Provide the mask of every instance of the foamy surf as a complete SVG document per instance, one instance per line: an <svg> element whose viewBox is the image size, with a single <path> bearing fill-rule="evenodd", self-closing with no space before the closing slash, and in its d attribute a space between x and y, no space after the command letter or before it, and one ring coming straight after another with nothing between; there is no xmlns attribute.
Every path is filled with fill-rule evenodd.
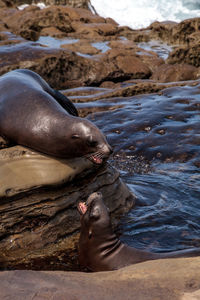
<svg viewBox="0 0 200 300"><path fill-rule="evenodd" d="M157 21L164 21L168 20L172 21L179 22L185 19L196 17L200 17L200 2L197 0L159 0L161 1L155 0L108 0L91 0L91 3L99 15L112 18L121 25L129 26L134 29L143 28L149 26L152 22Z"/></svg>

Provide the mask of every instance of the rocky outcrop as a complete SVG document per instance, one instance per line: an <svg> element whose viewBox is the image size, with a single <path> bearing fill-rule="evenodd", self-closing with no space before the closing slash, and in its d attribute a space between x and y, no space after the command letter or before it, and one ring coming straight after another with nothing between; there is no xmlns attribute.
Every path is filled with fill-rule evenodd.
<svg viewBox="0 0 200 300"><path fill-rule="evenodd" d="M73 7L82 8L88 9L90 6L90 0L45 0L42 2L46 4L44 5L64 5ZM36 3L40 3L42 1L38 0L33 0L35 1L29 0L11 0L9 1L15 5L28 4Z"/></svg>
<svg viewBox="0 0 200 300"><path fill-rule="evenodd" d="M155 39L160 39L170 44L181 45L188 45L194 43L195 43L199 40L200 36L199 32L200 18L191 18L193 19L188 19L183 21L179 23L171 22L155 22L150 25L147 29L150 32L148 34L150 39L157 38ZM146 34L146 30L142 30L140 34L144 33L144 37Z"/></svg>
<svg viewBox="0 0 200 300"><path fill-rule="evenodd" d="M84 28L92 28L98 32L97 26L93 26L93 24L98 23L100 27L99 30L103 30L100 28L106 28L107 35L113 34L114 29L116 32L117 25L109 24L105 24L106 20L105 19L93 14L87 10L83 9L78 9L69 7L57 6L52 6L41 10L39 7L34 6L30 6L21 11L16 10L13 18L7 17L6 14L3 18L3 20L9 30L16 34L20 35L25 38L31 40L37 40L42 30L53 27L62 32L67 37L71 32L75 37L75 35L79 36L83 34ZM108 30L105 26L112 26L112 30Z"/></svg>
<svg viewBox="0 0 200 300"><path fill-rule="evenodd" d="M147 61L146 54L142 55L142 53L136 54L130 50L124 50L123 52L115 48L107 51L105 54L100 54L94 57L83 57L79 54L66 49L56 49L44 47L42 45L24 41L25 42L17 43L10 48L9 57L7 54L7 49L1 50L0 63L0 74L3 74L11 70L19 68L28 68L38 73L51 85L55 88L60 89L89 85L99 85L105 81L110 81L117 82L135 78L148 78L151 76L152 72L150 68L157 60L157 64L160 64L160 59L155 56L149 57L148 62L145 64L142 60Z"/></svg>
<svg viewBox="0 0 200 300"><path fill-rule="evenodd" d="M125 298L128 300L138 299L136 300L153 300L157 299L167 300L171 299L176 300L195 300L199 299L200 293L200 270L199 266L200 262L200 258L189 258L185 259L178 259L151 261L130 266L121 270L109 272L100 272L91 274L76 272L46 272L20 271L0 272L0 286L2 299L14 299L18 300L25 299L53 299L57 300L62 299L72 300L76 299L89 300L87 299L100 300L104 299L109 300L115 299L120 300Z"/></svg>
<svg viewBox="0 0 200 300"><path fill-rule="evenodd" d="M168 63L171 64L177 63L181 64L185 64L184 63L192 65L196 67L200 67L200 54L199 56L200 51L200 47L199 43L195 44L190 45L192 46L180 47L176 48L175 50L171 52L168 59Z"/></svg>
<svg viewBox="0 0 200 300"><path fill-rule="evenodd" d="M56 159L30 150L20 146L10 146L6 141L1 138L0 143L1 147L0 154L0 258L1 269L8 268L49 269L71 269L73 270L78 268L77 255L77 247L76 243L78 236L78 230L80 226L79 216L76 207L77 202L81 199L84 199L91 193L98 190L102 192L106 203L110 208L116 218L116 213L123 213L128 210L134 205L135 197L131 194L126 186L119 178L119 174L115 169L108 165L97 170L88 160L82 158L71 160Z"/></svg>
<svg viewBox="0 0 200 300"><path fill-rule="evenodd" d="M151 78L151 79L162 82L173 82L180 81L193 80L197 79L199 75L199 71L198 68L188 64L183 63L181 64L164 64L157 68L155 72L153 74ZM170 63L170 58L169 61Z"/></svg>
<svg viewBox="0 0 200 300"><path fill-rule="evenodd" d="M184 21L179 24L168 22L156 22L144 30L132 30L127 27L119 27L117 23L111 19L106 19L91 13L89 10L55 5L41 10L38 6L30 6L21 11L14 8L10 9L7 7L0 10L0 27L3 31L0 36L0 46L14 45L9 50L9 56L7 55L8 49L4 47L0 50L0 75L17 68L28 68L37 72L54 87L60 89L82 86L99 86L107 82L105 86L127 80L152 78L161 82L191 80L199 78L199 64L199 34L198 30L199 22L198 18ZM151 39L158 39L173 44L178 42L182 46L174 49L169 56L164 67L164 60L153 51L142 49L136 43L143 41L147 42ZM27 40L35 41L44 36L66 39L61 47L54 47L53 41L50 47L36 43ZM178 64L183 66L171 66L173 64ZM190 67L185 64L193 65L195 68ZM4 32L9 30L13 34ZM186 26L189 30L183 30ZM176 39L180 34L180 40Z"/></svg>

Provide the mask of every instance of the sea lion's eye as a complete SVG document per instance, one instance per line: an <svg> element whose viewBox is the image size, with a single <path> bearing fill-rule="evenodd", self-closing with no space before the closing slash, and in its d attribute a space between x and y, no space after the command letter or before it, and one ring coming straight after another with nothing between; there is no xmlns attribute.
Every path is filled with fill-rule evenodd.
<svg viewBox="0 0 200 300"><path fill-rule="evenodd" d="M80 136L75 134L70 137L73 139L78 139L79 137Z"/></svg>

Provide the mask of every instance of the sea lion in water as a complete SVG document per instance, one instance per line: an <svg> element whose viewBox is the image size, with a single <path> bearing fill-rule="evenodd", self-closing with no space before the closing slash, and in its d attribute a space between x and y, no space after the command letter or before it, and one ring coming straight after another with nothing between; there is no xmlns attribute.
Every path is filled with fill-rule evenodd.
<svg viewBox="0 0 200 300"><path fill-rule="evenodd" d="M112 229L108 208L103 204L102 194L97 192L90 195L86 202L78 202L78 210L81 216L81 230L79 242L79 257L80 265L84 268L86 268L91 271L109 271L118 269L129 265L151 260L166 258L188 257L200 255L200 248L195 248L165 253L153 253L133 248L128 246L120 241L114 233Z"/></svg>
<svg viewBox="0 0 200 300"><path fill-rule="evenodd" d="M0 77L0 135L12 142L28 147L46 154L62 158L86 157L96 164L101 164L111 153L111 148L108 144L105 137L97 127L87 119L80 118L76 109L69 99L57 91L53 90L37 73L24 69L9 72Z"/></svg>

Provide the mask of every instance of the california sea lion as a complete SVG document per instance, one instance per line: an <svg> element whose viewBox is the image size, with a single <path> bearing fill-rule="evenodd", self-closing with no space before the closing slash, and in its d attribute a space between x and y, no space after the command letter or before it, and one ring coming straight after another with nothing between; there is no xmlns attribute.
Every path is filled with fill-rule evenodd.
<svg viewBox="0 0 200 300"><path fill-rule="evenodd" d="M53 90L39 75L29 70L18 70L12 71L0 77L0 135L8 140L23 146L26 146L46 154L62 158L70 158L87 156L91 161L97 164L101 164L103 160L107 158L111 152L111 148L108 144L104 136L98 128L87 119L80 118L74 105L63 95L57 91Z"/></svg>
<svg viewBox="0 0 200 300"><path fill-rule="evenodd" d="M112 229L108 208L103 204L102 194L97 192L90 195L86 202L79 202L78 209L81 216L81 232L79 242L79 260L81 266L91 271L108 271L118 269L133 264L139 263L144 261L164 258L187 257L196 256L200 255L200 248L196 248L166 253L153 253L133 248L128 246L120 241L114 233Z"/></svg>

